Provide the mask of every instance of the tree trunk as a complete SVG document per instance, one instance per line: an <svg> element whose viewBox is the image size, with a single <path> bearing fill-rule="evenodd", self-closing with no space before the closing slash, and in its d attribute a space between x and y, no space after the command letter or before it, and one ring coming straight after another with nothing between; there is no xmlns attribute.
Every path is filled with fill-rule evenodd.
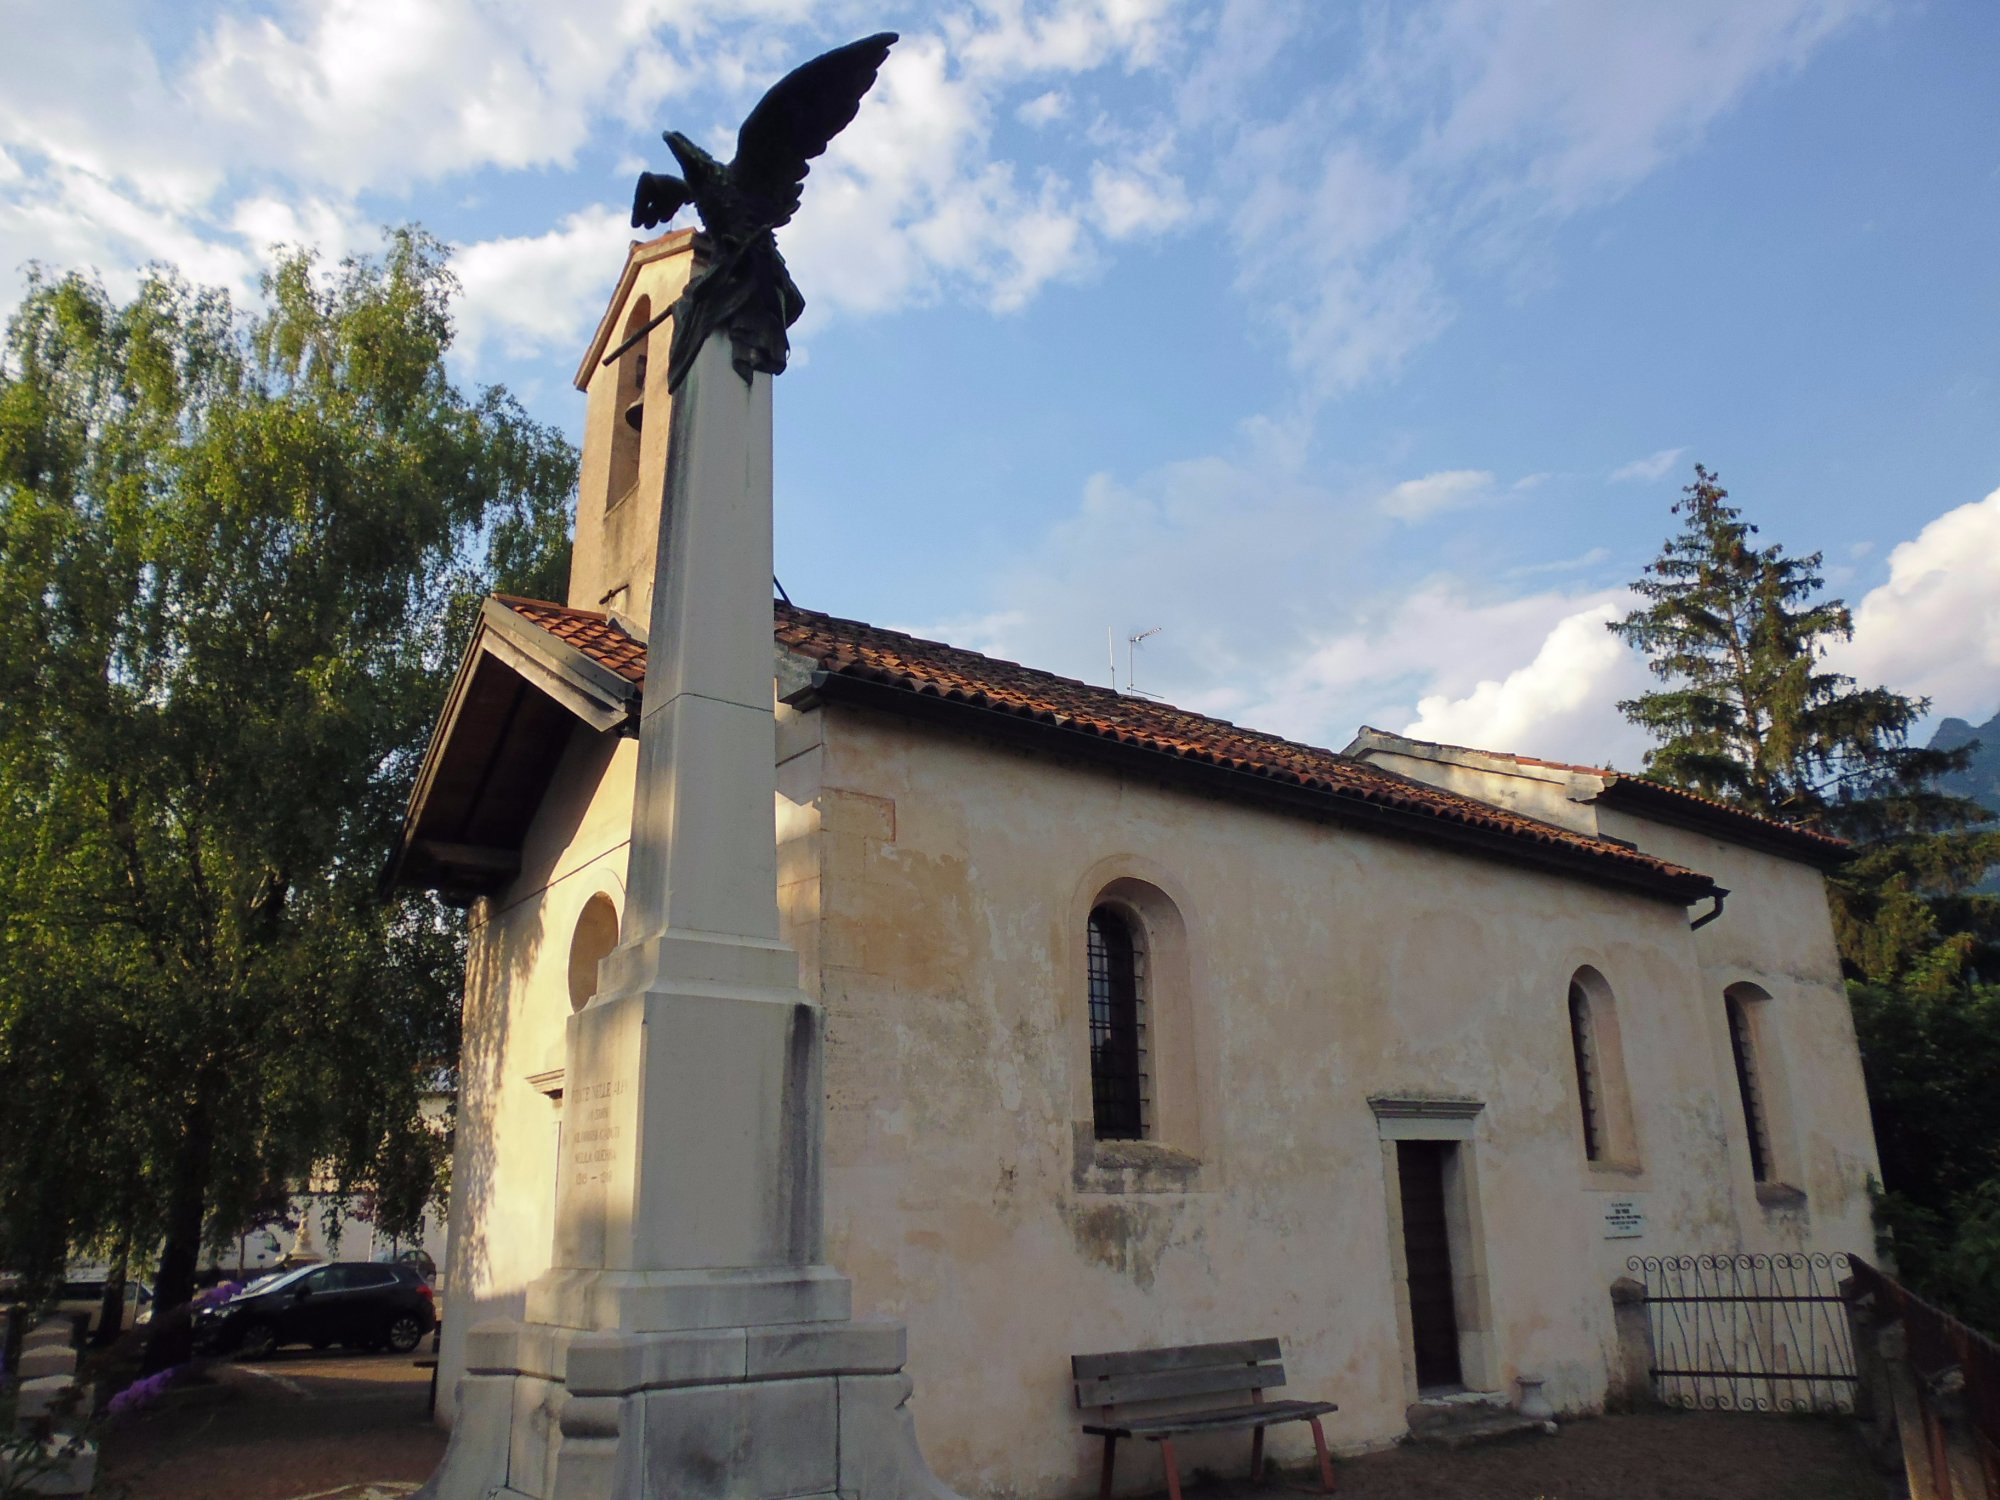
<svg viewBox="0 0 2000 1500"><path fill-rule="evenodd" d="M213 1131L208 1090L197 1083L196 1096L172 1171L166 1214L165 1235L155 1287L155 1316L174 1311L193 1297L213 1154Z"/></svg>
<svg viewBox="0 0 2000 1500"><path fill-rule="evenodd" d="M116 1342L123 1330L122 1319L128 1275L131 1243L129 1233L122 1237L102 1294L97 1330L93 1340L96 1347L108 1347Z"/></svg>

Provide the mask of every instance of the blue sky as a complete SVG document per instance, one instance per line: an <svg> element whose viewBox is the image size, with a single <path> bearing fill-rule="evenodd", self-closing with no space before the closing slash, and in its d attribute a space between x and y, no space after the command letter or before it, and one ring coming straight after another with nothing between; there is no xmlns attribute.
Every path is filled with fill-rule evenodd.
<svg viewBox="0 0 2000 1500"><path fill-rule="evenodd" d="M1602 626L1672 524L1667 508L1699 458L1775 540L1826 554L1829 585L1858 610L1840 666L1981 721L2000 706L2000 8L1837 0L1508 0L1370 5L1318 0L573 0L563 5L436 0L151 5L11 0L0 100L0 300L17 297L22 262L95 266L118 291L153 257L249 296L271 240L367 251L384 223L417 220L461 247L460 378L503 382L574 437L582 409L568 382L622 258L632 173L667 165L657 132L670 124L720 147L765 84L820 48L886 25L905 34L873 96L814 176L784 244L810 305L778 396L778 570L794 599L1106 682L1109 637L1160 627L1138 653L1139 686L1235 719L1337 747L1360 723L1565 758L1635 764L1643 745L1611 706L1646 678Z"/></svg>

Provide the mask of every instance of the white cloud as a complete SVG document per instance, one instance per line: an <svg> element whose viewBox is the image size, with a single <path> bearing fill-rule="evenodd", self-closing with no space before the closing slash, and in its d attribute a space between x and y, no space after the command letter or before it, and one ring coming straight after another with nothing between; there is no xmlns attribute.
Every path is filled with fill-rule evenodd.
<svg viewBox="0 0 2000 1500"><path fill-rule="evenodd" d="M1639 669L1602 624L1626 600L1622 590L1549 589L1513 594L1487 580L1444 573L1409 583L1382 576L1381 543L1395 523L1382 513L1379 483L1330 483L1316 470L1297 423L1247 422L1233 453L1167 465L1127 483L1099 474L1086 485L1075 510L998 569L985 610L943 620L906 622L910 629L1088 680L1108 684L1106 641L1159 625L1140 658L1140 683L1183 706L1313 743L1339 747L1361 723L1444 728L1473 741L1589 762L1615 755L1635 764L1641 749L1612 706Z"/></svg>
<svg viewBox="0 0 2000 1500"><path fill-rule="evenodd" d="M1495 475L1485 470L1449 470L1398 483L1382 497L1378 506L1384 513L1400 520L1412 522L1428 518L1441 512L1475 504L1491 495Z"/></svg>
<svg viewBox="0 0 2000 1500"><path fill-rule="evenodd" d="M96 264L121 287L147 259L171 258L192 275L249 291L268 240L313 237L332 255L354 246L379 209L359 205L494 171L504 185L575 164L581 151L656 125L670 102L697 134L721 134L769 81L844 24L811 0L578 0L556 7L505 0L256 0L184 10L168 37L130 0L86 8L23 0L36 45L0 58L0 258ZM1016 163L993 150L994 122L1025 104L1030 117L1052 119L1088 74L1152 69L1171 50L1180 0L957 0L902 41L861 116L813 172L812 209L785 240L811 290L814 314L875 312L946 295L1007 311L1023 305L1049 282L1091 274L1113 241L1169 232L1189 215L1189 198L1158 130L1097 150L1096 160ZM574 282L604 277L604 259L573 267L563 258L609 245L608 211L589 209L548 232L469 246L460 268L470 289L505 286L506 300L466 311L473 338L504 333L508 352L528 354L582 338L589 314ZM538 290L519 270L531 266L552 280Z"/></svg>
<svg viewBox="0 0 2000 1500"><path fill-rule="evenodd" d="M1038 129L1044 128L1061 118L1069 111L1069 98L1062 90L1050 90L1027 101L1016 110L1016 117L1023 123Z"/></svg>
<svg viewBox="0 0 2000 1500"><path fill-rule="evenodd" d="M1632 606L1624 589L1571 598L1553 594L1484 604L1447 589L1413 595L1385 628L1338 644L1339 656L1362 658L1389 639L1446 682L1465 675L1448 663L1451 644L1504 643L1497 653L1510 665L1467 686L1452 684L1424 696L1403 732L1434 740L1637 770L1649 741L1616 712L1615 703L1658 686L1638 656L1604 628ZM1861 682L1933 699L1934 712L1982 720L2000 705L2000 489L1982 499L1947 511L1889 554L1890 577L1856 607L1854 640L1832 651L1830 664ZM1558 614L1536 643L1537 619ZM1602 548L1577 561L1603 560Z"/></svg>
<svg viewBox="0 0 2000 1500"><path fill-rule="evenodd" d="M1058 0L1054 3L1034 3L1030 0L981 0L976 12L950 13L943 20L944 33L969 70L998 80L1050 72L1080 73L1119 59L1133 67L1155 63L1174 32L1174 0Z"/></svg>
<svg viewBox="0 0 2000 1500"><path fill-rule="evenodd" d="M1503 576L1512 579L1584 570L1598 566L1610 560L1612 554L1608 548L1599 546L1573 557L1515 566L1507 570Z"/></svg>
<svg viewBox="0 0 2000 1500"><path fill-rule="evenodd" d="M1683 446L1658 451L1646 457L1633 460L1613 470L1608 477L1612 482L1656 482L1666 476L1686 450Z"/></svg>
<svg viewBox="0 0 2000 1500"><path fill-rule="evenodd" d="M1615 709L1616 701L1645 691L1649 680L1641 660L1605 627L1625 612L1625 599L1593 605L1562 616L1549 630L1530 661L1500 677L1482 679L1466 693L1431 693L1419 701L1417 716L1402 731L1420 738L1587 764L1613 764L1637 770L1648 743L1643 733L1627 723ZM1467 633L1483 628L1482 611L1472 610L1459 625Z"/></svg>
<svg viewBox="0 0 2000 1500"><path fill-rule="evenodd" d="M1075 0L1029 13L1017 2L946 16L941 35L909 35L897 46L863 112L814 169L810 212L785 231L784 247L813 291L816 311L869 313L949 295L967 297L997 312L1016 312L1049 283L1086 277L1101 265L1105 242L1170 232L1191 215L1188 191L1167 163L1173 141L1161 137L1108 142L1081 181L1052 165L1033 170L992 154L991 137L1010 87L1024 77L1079 75L1112 64L1140 68L1156 54L1167 5L1151 0ZM1024 117L1041 124L1069 105L1066 93L1050 89L1029 99Z"/></svg>
<svg viewBox="0 0 2000 1500"><path fill-rule="evenodd" d="M458 307L457 354L475 368L490 343L497 341L509 354L535 354L581 344L577 331L591 327L603 311L611 269L634 236L622 211L598 207L569 215L554 229L540 236L495 239L458 247L453 262L464 292Z"/></svg>
<svg viewBox="0 0 2000 1500"><path fill-rule="evenodd" d="M1110 240L1123 240L1140 234L1157 235L1177 227L1191 215L1192 208L1183 182L1160 166L1157 153L1120 167L1101 161L1094 164L1091 176L1091 191L1096 224Z"/></svg>
<svg viewBox="0 0 2000 1500"><path fill-rule="evenodd" d="M1762 79L1799 63L1871 0L1692 0L1647 8L1573 0L1527 5L1501 0L1446 0L1439 4L1393 8L1359 29L1364 44L1357 67L1271 116L1255 81L1322 12L1227 6L1213 28L1214 43L1241 53L1207 62L1183 93L1188 115L1232 137L1231 170L1249 178L1233 221L1245 289L1285 335L1295 366L1325 395L1390 376L1453 318L1452 272L1505 270L1557 221L1617 195L1693 142Z"/></svg>
<svg viewBox="0 0 2000 1500"><path fill-rule="evenodd" d="M1832 664L1866 686L1884 685L1898 692L1931 698L1936 713L1982 720L2000 706L2000 492L1999 488L1982 499L1947 511L1889 553L1889 579L1866 595L1855 609L1853 642L1831 653Z"/></svg>

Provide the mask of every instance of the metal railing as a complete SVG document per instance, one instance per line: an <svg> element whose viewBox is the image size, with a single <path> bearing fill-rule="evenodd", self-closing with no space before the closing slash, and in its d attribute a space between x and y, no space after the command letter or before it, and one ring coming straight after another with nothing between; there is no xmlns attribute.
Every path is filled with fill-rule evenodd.
<svg viewBox="0 0 2000 1500"><path fill-rule="evenodd" d="M1643 1284L1653 1350L1652 1376L1657 1399L1670 1406L1701 1409L1787 1412L1852 1410L1858 1378L1852 1339L1839 1283L1850 1271L1850 1257L1840 1253L1778 1253L1774 1254L1633 1256L1626 1265Z"/></svg>

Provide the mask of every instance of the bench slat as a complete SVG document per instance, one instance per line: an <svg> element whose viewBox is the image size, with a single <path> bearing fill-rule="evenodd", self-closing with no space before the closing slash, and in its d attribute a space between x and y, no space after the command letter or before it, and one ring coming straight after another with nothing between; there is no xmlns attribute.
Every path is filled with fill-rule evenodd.
<svg viewBox="0 0 2000 1500"><path fill-rule="evenodd" d="M1085 1408L1273 1388L1286 1384L1283 1365L1272 1363L1256 1365L1238 1364L1127 1375L1080 1381L1076 1384L1078 1405Z"/></svg>
<svg viewBox="0 0 2000 1500"><path fill-rule="evenodd" d="M1184 1415L1136 1418L1129 1421L1084 1425L1082 1431L1092 1435L1110 1435L1135 1438L1157 1438L1191 1432L1267 1426L1290 1421L1298 1421L1339 1410L1336 1403L1304 1401L1280 1401L1189 1413Z"/></svg>
<svg viewBox="0 0 2000 1500"><path fill-rule="evenodd" d="M1079 1381L1107 1376L1145 1374L1213 1365L1254 1363L1281 1359L1280 1340L1274 1337L1239 1341L1181 1346L1171 1348L1118 1351L1072 1357L1073 1376Z"/></svg>

